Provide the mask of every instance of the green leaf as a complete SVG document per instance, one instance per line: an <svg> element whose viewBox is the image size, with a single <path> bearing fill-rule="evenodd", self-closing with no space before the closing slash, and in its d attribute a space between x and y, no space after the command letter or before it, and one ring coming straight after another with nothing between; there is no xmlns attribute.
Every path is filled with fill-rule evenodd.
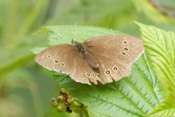
<svg viewBox="0 0 175 117"><path fill-rule="evenodd" d="M66 75L58 73L54 75L54 79L57 81L59 88L63 87L68 89L73 96L83 103L88 106L88 113L92 116L103 116L101 117L110 116L142 116L152 111L164 98L164 90L161 84L157 78L151 64L150 63L146 54L145 53L134 63L132 69L132 73L128 77L124 78L117 82L110 83L105 85L91 85L81 84L74 81ZM50 45L65 43L70 43L72 37L75 37L76 40L81 42L86 39L93 37L105 35L119 35L123 34L116 31L112 31L112 30L94 27L84 26L76 26L76 30L74 26L51 26L49 27L45 27L48 33L48 38L50 42Z"/></svg>
<svg viewBox="0 0 175 117"><path fill-rule="evenodd" d="M116 82L105 85L88 85L77 83L72 80L67 76L62 74L63 75L58 74L54 75L54 77L58 84L59 88L64 87L68 89L73 95L75 97L86 105L88 106L88 111L94 115L92 116L103 116L101 117L110 116L142 116L149 112L162 101L163 97L162 88L160 82L158 82L156 77L147 61L147 58L145 54L140 57L140 59L133 65L132 72L128 77Z"/></svg>
<svg viewBox="0 0 175 117"><path fill-rule="evenodd" d="M164 101L159 105L150 113L149 112L148 116L175 116L175 90L174 92L175 86L175 62L175 33L171 32L167 32L163 30L157 28L153 26L149 26L139 23L136 22L136 23L141 29L142 35L142 39L144 39L146 50L147 55L150 56L150 62L153 63L153 66L159 78L166 88L167 94L165 95L167 95Z"/></svg>
<svg viewBox="0 0 175 117"><path fill-rule="evenodd" d="M137 24L141 27L142 37L146 46L148 56L150 56L151 62L152 62L159 77L165 85L166 86L175 87L175 63L174 65L175 59L175 34L172 32L167 32L157 28L153 26L148 26L138 23ZM169 85L167 84L170 83Z"/></svg>
<svg viewBox="0 0 175 117"><path fill-rule="evenodd" d="M82 42L87 39L89 38L101 36L106 35L127 35L123 33L118 31L111 30L104 28L97 27L91 26L85 26L81 25L77 26L69 25L63 25L61 26L48 26L44 27L36 33L32 34L34 35L47 32L47 37L49 41L49 45L51 46L61 44L66 44L64 43L71 44L71 39L78 41L78 42ZM36 47L38 48L34 48L30 50L35 54L39 53L40 51L44 49L44 47Z"/></svg>
<svg viewBox="0 0 175 117"><path fill-rule="evenodd" d="M124 33L117 31L115 31L111 29L111 30L103 28L91 26L86 26L80 25L78 26L74 25L76 26L70 25L64 25L60 26L47 26L43 28L38 32L48 32L48 40L50 41L49 44L49 45L53 45L65 43L71 44L71 40L73 39L77 41L82 42L86 39L94 37L102 36L103 35L124 35Z"/></svg>
<svg viewBox="0 0 175 117"><path fill-rule="evenodd" d="M41 51L47 48L48 47L36 47L32 49L29 50L31 51L35 54L37 54Z"/></svg>

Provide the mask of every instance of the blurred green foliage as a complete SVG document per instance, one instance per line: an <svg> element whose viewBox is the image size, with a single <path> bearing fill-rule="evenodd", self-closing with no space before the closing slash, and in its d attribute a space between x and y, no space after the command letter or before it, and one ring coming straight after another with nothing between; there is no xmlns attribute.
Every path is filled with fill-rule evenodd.
<svg viewBox="0 0 175 117"><path fill-rule="evenodd" d="M132 24L133 19L134 20L147 24L156 26L165 30L175 31L175 20L166 15L163 14L156 8L147 0L77 0L0 0L0 116L5 117L23 117L23 116L27 117L60 116L80 116L75 114L68 114L66 113L60 114L56 112L52 108L49 103L50 98L58 95L59 93L53 80L51 77L51 73L39 66L34 62L34 56L29 50L34 47L46 45L45 35L31 36L32 33L36 31L43 26L50 25L56 25L69 24L74 25L75 23L79 25L80 24L97 26L109 28L114 30L118 30L130 35L139 36L140 33L136 25ZM175 6L171 0L166 0L166 3L161 0L157 0L156 2L167 6L166 8Z"/></svg>

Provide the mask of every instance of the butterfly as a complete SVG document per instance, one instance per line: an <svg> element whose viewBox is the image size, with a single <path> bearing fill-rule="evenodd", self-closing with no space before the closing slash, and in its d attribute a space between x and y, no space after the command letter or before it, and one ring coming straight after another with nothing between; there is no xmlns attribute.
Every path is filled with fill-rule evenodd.
<svg viewBox="0 0 175 117"><path fill-rule="evenodd" d="M95 84L104 84L120 80L120 79L129 75L131 71L132 65L135 61L144 51L144 46L143 41L139 38L131 36L113 35L106 35L108 36L103 36L91 38L86 40L82 43L77 42L72 40L72 45L68 44L63 44L52 46L42 51L36 55L35 60L38 63L44 67L50 70L52 70L58 72L61 70L62 72L67 74L74 80L81 83L88 84L94 83Z"/></svg>

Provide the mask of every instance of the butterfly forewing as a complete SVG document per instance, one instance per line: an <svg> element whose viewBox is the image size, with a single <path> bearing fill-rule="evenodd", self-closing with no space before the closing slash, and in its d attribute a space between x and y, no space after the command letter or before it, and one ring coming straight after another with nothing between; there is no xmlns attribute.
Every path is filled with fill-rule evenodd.
<svg viewBox="0 0 175 117"><path fill-rule="evenodd" d="M89 84L91 82L97 84L97 79L100 83L102 81L97 77L93 76L93 74L96 74L91 68L77 52L73 46L71 45L65 44L61 44L63 45L58 45L50 47L42 51L35 57L35 61L46 68L50 70L51 70L59 72L60 70L64 73L68 74L71 78L78 82Z"/></svg>

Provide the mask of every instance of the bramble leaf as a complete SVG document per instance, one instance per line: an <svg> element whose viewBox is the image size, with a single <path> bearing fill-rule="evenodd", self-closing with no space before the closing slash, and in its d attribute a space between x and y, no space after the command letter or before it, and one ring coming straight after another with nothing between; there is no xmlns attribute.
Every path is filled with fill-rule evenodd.
<svg viewBox="0 0 175 117"><path fill-rule="evenodd" d="M150 116L175 116L175 72L175 48L175 33L171 32L167 32L163 30L157 28L153 26L149 26L139 23L136 22L136 24L140 27L142 34L142 39L144 39L146 50L147 55L150 57L150 62L152 63L157 75L162 83L163 83L167 93L166 92L166 97L152 112L147 115Z"/></svg>

